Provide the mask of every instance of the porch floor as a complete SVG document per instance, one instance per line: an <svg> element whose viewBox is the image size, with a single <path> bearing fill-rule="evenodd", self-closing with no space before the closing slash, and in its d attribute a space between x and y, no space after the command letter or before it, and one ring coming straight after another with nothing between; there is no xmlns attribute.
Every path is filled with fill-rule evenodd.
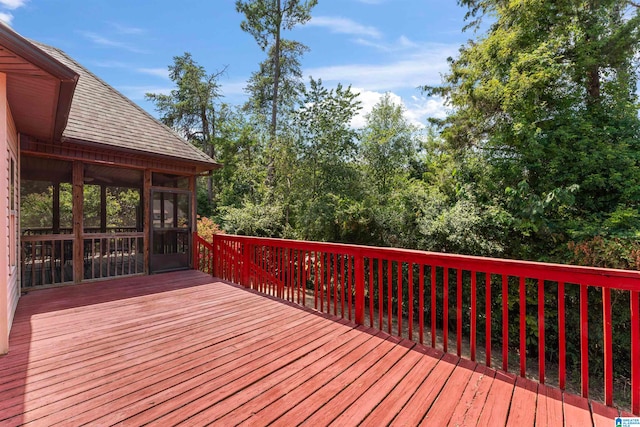
<svg viewBox="0 0 640 427"><path fill-rule="evenodd" d="M473 363L441 352L283 302L228 284L196 271L183 271L159 275L133 277L31 292L21 298L10 339L10 353L0 358L0 425L140 425L144 424L229 425L347 425L484 425L612 425L617 410Z"/></svg>

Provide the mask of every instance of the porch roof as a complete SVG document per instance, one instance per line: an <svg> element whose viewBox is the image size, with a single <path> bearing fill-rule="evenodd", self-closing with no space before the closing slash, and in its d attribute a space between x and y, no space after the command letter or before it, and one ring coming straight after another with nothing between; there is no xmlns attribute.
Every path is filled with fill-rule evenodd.
<svg viewBox="0 0 640 427"><path fill-rule="evenodd" d="M66 141L120 149L178 160L199 163L199 170L210 170L221 166L208 156L193 146L169 128L161 123L141 108L59 49L33 41L32 43L50 56L78 74L79 78L73 97L67 125L62 135L62 142Z"/></svg>

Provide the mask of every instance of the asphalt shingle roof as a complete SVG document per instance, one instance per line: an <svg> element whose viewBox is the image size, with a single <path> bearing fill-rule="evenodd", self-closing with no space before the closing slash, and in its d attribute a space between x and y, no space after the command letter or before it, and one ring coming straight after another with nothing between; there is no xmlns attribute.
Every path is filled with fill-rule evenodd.
<svg viewBox="0 0 640 427"><path fill-rule="evenodd" d="M172 157L178 159L210 164L212 169L218 165L213 160L149 114L137 105L82 66L61 50L36 42L32 42L49 55L78 73L79 77L73 98L67 126L63 133L63 138L96 143L148 153Z"/></svg>

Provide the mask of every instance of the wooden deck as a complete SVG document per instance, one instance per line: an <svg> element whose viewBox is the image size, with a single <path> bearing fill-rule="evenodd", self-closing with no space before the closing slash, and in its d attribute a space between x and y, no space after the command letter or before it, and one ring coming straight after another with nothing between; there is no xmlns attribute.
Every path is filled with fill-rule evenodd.
<svg viewBox="0 0 640 427"><path fill-rule="evenodd" d="M596 425L611 426L618 411L546 387L380 333L263 296L192 270L153 276L137 277L31 292L21 298L10 340L10 355L0 357L0 425L141 425L147 423L158 425L271 425L289 426L304 423L308 425L452 425Z"/></svg>

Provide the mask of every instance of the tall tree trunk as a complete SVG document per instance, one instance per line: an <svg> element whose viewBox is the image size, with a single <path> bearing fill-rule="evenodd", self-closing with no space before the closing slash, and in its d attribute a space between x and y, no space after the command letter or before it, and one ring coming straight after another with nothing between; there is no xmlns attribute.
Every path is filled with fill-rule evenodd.
<svg viewBox="0 0 640 427"><path fill-rule="evenodd" d="M269 190L272 190L275 184L275 161L273 152L276 146L277 126L278 95L280 75L280 61L281 29L283 12L281 6L281 0L277 0L277 7L278 21L276 25L275 43L274 50L274 75L273 90L270 133L270 140L269 145L266 183Z"/></svg>

